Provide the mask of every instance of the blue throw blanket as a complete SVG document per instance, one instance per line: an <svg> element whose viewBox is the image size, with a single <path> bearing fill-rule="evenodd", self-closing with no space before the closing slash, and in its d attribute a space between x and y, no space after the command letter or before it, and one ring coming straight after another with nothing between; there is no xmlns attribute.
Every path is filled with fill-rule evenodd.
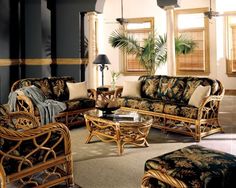
<svg viewBox="0 0 236 188"><path fill-rule="evenodd" d="M19 92L23 92L23 94L31 99L34 105L38 108L40 116L41 124L42 125L52 122L55 122L55 115L59 114L62 111L66 109L66 107L65 103L57 101L51 99L47 99L40 89L33 85L32 86L26 87L21 88L15 91L10 93L8 97L8 103L10 107L10 111L16 111L16 104L17 96Z"/></svg>

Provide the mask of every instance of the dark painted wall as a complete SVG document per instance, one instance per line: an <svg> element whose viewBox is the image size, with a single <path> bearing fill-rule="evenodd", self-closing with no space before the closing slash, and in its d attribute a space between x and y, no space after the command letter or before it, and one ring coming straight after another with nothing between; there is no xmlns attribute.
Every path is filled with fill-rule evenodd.
<svg viewBox="0 0 236 188"><path fill-rule="evenodd" d="M41 3L41 24L42 30L41 28L42 34L42 57L45 58L50 58L51 56L51 15L50 15L51 13L49 9L47 7L47 0L42 0Z"/></svg>
<svg viewBox="0 0 236 188"><path fill-rule="evenodd" d="M60 58L78 58L80 57L79 48L80 36L79 23L80 17L80 13L78 10L78 1L72 0L56 0L56 2L54 6L53 6L51 10L52 24L52 33L53 39L52 37L53 48L54 46L52 53L53 57Z"/></svg>
<svg viewBox="0 0 236 188"><path fill-rule="evenodd" d="M41 0L20 0L21 14L21 58L25 59L30 58L42 58L42 52L41 54L42 48L42 36L41 27L42 29L41 22Z"/></svg>
<svg viewBox="0 0 236 188"><path fill-rule="evenodd" d="M9 18L10 20L9 11L10 7L9 6L9 1L4 0L0 0L0 57L3 58L8 58L10 57L10 53L9 48L10 48L9 35Z"/></svg>
<svg viewBox="0 0 236 188"><path fill-rule="evenodd" d="M81 26L81 13L92 11L102 12L103 6L106 0L19 0L0 0L0 61L6 59L10 61L10 59L18 60L25 59L56 58L79 58L84 56L81 53L81 35ZM6 103L11 86L13 82L21 78L30 77L56 76L69 75L73 76L78 82L85 79L85 65L10 65L8 66L0 66L0 103Z"/></svg>

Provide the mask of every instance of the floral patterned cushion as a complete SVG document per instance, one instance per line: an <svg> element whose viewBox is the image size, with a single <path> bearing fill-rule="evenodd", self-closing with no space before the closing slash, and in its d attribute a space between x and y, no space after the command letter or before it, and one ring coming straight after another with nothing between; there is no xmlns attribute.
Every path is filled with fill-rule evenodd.
<svg viewBox="0 0 236 188"><path fill-rule="evenodd" d="M176 116L180 115L180 107L176 104L165 104L164 109L164 113L167 114L174 115L178 115Z"/></svg>
<svg viewBox="0 0 236 188"><path fill-rule="evenodd" d="M128 107L137 109L150 111L161 112L159 113L163 112L164 107L164 103L161 101L141 98L121 97L122 98L118 98L117 101L120 106Z"/></svg>
<svg viewBox="0 0 236 188"><path fill-rule="evenodd" d="M78 98L80 99L69 100L65 102L67 107L66 111L78 110L82 109L95 107L95 103L96 103L94 99L84 98Z"/></svg>
<svg viewBox="0 0 236 188"><path fill-rule="evenodd" d="M160 79L161 76L142 76L138 79L141 80L141 97L145 98L156 99L157 99L158 95L158 93L157 93L159 85Z"/></svg>
<svg viewBox="0 0 236 188"><path fill-rule="evenodd" d="M160 79L158 90L158 98L160 98L163 100L167 101L171 101L176 102L181 100L184 91L185 85L185 78L181 77L174 77L162 76Z"/></svg>
<svg viewBox="0 0 236 188"><path fill-rule="evenodd" d="M159 100L155 100L144 98L120 97L122 98L118 98L117 101L120 106L138 109L150 111L154 112L170 114L171 115L175 115L188 118L196 119L198 114L198 108L194 107L195 106L186 105L183 103L166 103L163 101Z"/></svg>
<svg viewBox="0 0 236 188"><path fill-rule="evenodd" d="M53 99L53 95L51 85L48 78L41 78L43 79L39 79L32 82L32 85L34 85L38 87L38 88L42 90L43 94L45 95L47 99Z"/></svg>
<svg viewBox="0 0 236 188"><path fill-rule="evenodd" d="M152 169L165 173L171 176L184 182L188 187L201 188L212 188L235 187L236 169L236 156L226 153L210 149L197 145L192 145L151 159L146 161L145 166L145 171ZM149 182L153 185L150 187L171 187L160 181L153 179Z"/></svg>
<svg viewBox="0 0 236 188"><path fill-rule="evenodd" d="M61 101L65 101L69 99L69 92L66 82L74 82L74 79L72 77L66 76L64 77L51 77L49 80L52 88L53 98L54 100Z"/></svg>
<svg viewBox="0 0 236 188"><path fill-rule="evenodd" d="M179 116L180 116L193 119L197 119L198 113L198 108L197 108L193 106L181 106L180 108L180 112Z"/></svg>

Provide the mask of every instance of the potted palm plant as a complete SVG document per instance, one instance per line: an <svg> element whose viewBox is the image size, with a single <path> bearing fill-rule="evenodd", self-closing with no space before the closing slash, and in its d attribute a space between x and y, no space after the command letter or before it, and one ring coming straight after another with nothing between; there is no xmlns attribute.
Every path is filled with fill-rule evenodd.
<svg viewBox="0 0 236 188"><path fill-rule="evenodd" d="M167 48L166 46L167 38L165 34L164 36L160 35L150 34L147 38L143 39L142 43L141 43L135 39L132 35L128 36L127 36L121 31L117 30L112 33L109 38L109 43L110 43L112 47L121 49L122 50L129 54L134 54L139 62L143 65L149 75L154 75L156 71L156 70L160 65L165 63L167 58ZM193 40L189 39L188 39L182 35L176 38L175 39L175 48L176 54L186 54L191 52L195 48L196 44Z"/></svg>

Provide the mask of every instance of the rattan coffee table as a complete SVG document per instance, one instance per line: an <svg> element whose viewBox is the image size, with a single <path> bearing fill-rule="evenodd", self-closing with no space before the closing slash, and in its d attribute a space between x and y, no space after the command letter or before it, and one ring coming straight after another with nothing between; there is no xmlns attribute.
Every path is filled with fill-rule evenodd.
<svg viewBox="0 0 236 188"><path fill-rule="evenodd" d="M88 111L84 114L87 130L90 132L85 143L89 143L93 136L95 136L104 142L116 142L118 149L118 155L122 155L124 148L124 144L132 144L138 146L144 146L148 147L149 145L146 139L148 135L152 122L152 117L150 116L140 114L134 111L128 111L121 108L117 110L112 114L103 114L103 112L97 109L92 110Z"/></svg>

